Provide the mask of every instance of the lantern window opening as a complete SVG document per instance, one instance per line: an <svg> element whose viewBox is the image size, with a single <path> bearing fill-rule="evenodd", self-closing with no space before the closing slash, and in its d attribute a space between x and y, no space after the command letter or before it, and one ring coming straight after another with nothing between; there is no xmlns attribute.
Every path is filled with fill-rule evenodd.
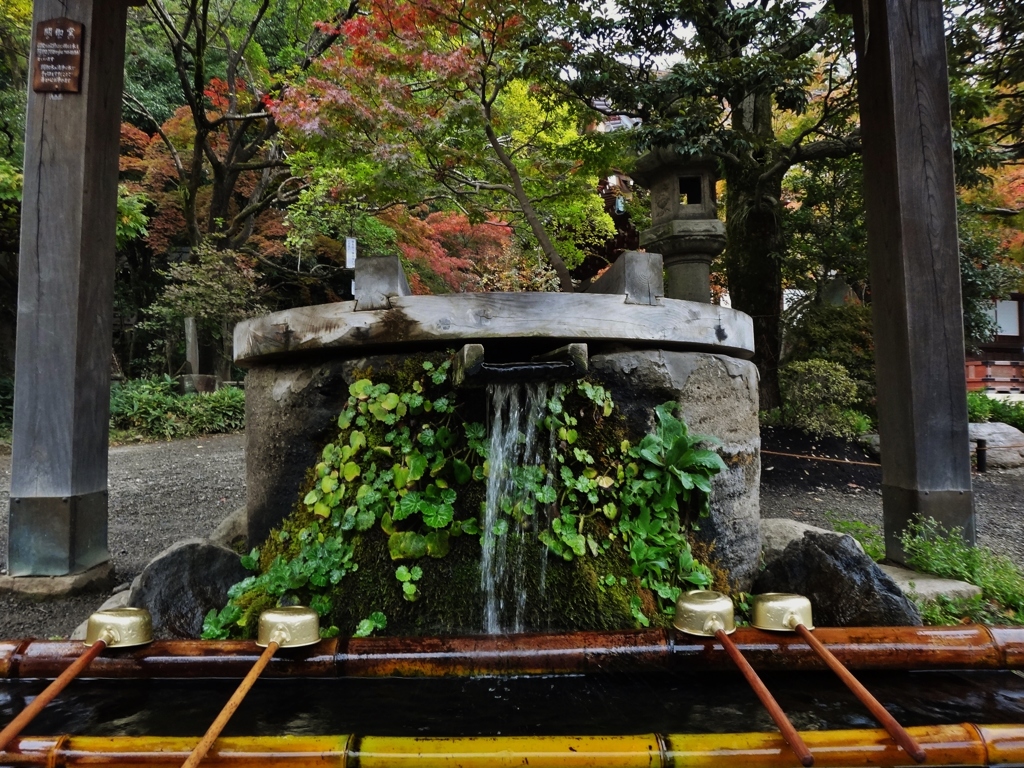
<svg viewBox="0 0 1024 768"><path fill-rule="evenodd" d="M700 176L680 176L679 182L680 205L702 205L703 201L702 186L702 181Z"/></svg>

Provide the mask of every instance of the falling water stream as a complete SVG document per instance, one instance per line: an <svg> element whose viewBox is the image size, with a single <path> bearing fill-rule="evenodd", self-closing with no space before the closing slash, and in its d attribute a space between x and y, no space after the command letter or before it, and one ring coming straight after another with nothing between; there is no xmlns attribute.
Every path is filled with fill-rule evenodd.
<svg viewBox="0 0 1024 768"><path fill-rule="evenodd" d="M541 558L542 590L546 550L527 530L537 528L537 503L522 481L525 472L539 473L552 448L547 441L538 443L538 425L546 413L549 385L543 382L527 384L491 384L488 389L490 422L489 467L483 528L484 534L481 567L481 588L485 596L484 629L488 634L523 632L527 589L523 558L531 551L536 551ZM549 474L544 483L553 482Z"/></svg>

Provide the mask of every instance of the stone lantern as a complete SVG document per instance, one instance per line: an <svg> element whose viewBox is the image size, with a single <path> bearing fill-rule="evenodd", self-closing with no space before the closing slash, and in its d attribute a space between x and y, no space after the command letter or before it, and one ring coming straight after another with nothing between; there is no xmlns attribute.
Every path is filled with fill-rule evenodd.
<svg viewBox="0 0 1024 768"><path fill-rule="evenodd" d="M639 158L634 172L630 174L636 182L651 191L652 226L640 233L640 244L645 250L662 254L666 273L665 294L668 298L710 303L710 263L725 247L725 226L717 217L715 161L705 158L683 158L671 148L657 148Z"/></svg>

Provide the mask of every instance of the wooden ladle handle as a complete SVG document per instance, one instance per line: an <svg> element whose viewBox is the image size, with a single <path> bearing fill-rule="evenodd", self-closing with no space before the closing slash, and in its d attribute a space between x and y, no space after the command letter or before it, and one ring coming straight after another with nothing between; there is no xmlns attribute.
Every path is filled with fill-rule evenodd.
<svg viewBox="0 0 1024 768"><path fill-rule="evenodd" d="M271 641L221 711L202 738L182 765L182 768L196 768L209 751L225 726L240 706L245 697L273 656L279 646L278 642Z"/></svg>
<svg viewBox="0 0 1024 768"><path fill-rule="evenodd" d="M97 640L70 665L0 732L0 752L3 752L13 739L58 695L76 678L79 673L83 670L105 649L107 644L104 640Z"/></svg>
<svg viewBox="0 0 1024 768"><path fill-rule="evenodd" d="M795 631L819 656L881 724L899 746L903 748L917 763L925 762L926 754L919 744L895 719L885 708L821 642L802 624L796 624Z"/></svg>
<svg viewBox="0 0 1024 768"><path fill-rule="evenodd" d="M757 674L723 630L717 630L715 635L742 674L772 718L787 743L805 768L810 768L814 763L814 758L809 749L784 712Z"/></svg>

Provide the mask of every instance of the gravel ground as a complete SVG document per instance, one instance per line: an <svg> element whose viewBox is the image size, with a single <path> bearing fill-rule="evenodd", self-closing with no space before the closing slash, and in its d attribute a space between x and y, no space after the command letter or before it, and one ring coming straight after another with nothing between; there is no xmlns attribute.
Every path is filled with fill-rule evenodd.
<svg viewBox="0 0 1024 768"><path fill-rule="evenodd" d="M819 485L810 489L794 487L772 487L763 483L761 490L761 515L766 518L790 518L828 529L832 527L824 515L828 513L841 519L854 520L882 526L882 505L881 492L877 485L839 488ZM1006 470L994 470L982 475L975 473L972 480L974 489L979 543L1011 558L1019 567L1024 568L1024 467Z"/></svg>
<svg viewBox="0 0 1024 768"><path fill-rule="evenodd" d="M208 535L226 515L244 503L244 436L233 435L118 447L110 449L110 549L119 582L129 583L152 557L177 540ZM851 475L850 469L838 464L765 455L760 502L763 517L789 517L830 529L825 512L846 519L881 525L880 471L871 467ZM980 542L1008 556L1024 568L1024 468L973 476ZM37 603L0 595L0 638L68 636L108 595L92 594L63 600ZM0 456L0 570L6 570L7 515L11 457ZM772 447L797 450L789 445Z"/></svg>
<svg viewBox="0 0 1024 768"><path fill-rule="evenodd" d="M118 583L129 583L156 554L180 539L207 536L232 511L245 503L244 435L236 434L185 440L114 447L109 452L109 478L110 500L108 541ZM68 636L108 595L92 594L57 601L35 602L0 594L0 638ZM6 572L8 499L10 480L10 456L0 456L0 571Z"/></svg>

